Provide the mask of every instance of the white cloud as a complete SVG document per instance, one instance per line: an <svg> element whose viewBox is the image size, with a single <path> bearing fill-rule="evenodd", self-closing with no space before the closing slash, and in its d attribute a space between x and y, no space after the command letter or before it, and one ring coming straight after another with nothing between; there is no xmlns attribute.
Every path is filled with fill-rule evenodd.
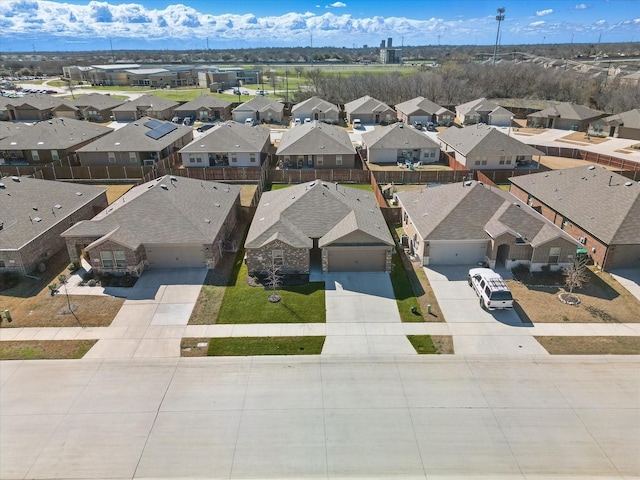
<svg viewBox="0 0 640 480"><path fill-rule="evenodd" d="M600 21L599 19L596 23L596 25L604 25L606 22L606 20L602 19Z"/></svg>
<svg viewBox="0 0 640 480"><path fill-rule="evenodd" d="M553 9L546 9L544 10L536 11L536 16L545 16L553 13Z"/></svg>
<svg viewBox="0 0 640 480"><path fill-rule="evenodd" d="M544 21L535 21L537 22L532 22L528 25L531 27L537 27L545 25L547 23Z"/></svg>
<svg viewBox="0 0 640 480"><path fill-rule="evenodd" d="M583 10L589 8L587 4L582 3L580 4L575 5L574 9L579 10Z"/></svg>
<svg viewBox="0 0 640 480"><path fill-rule="evenodd" d="M348 6L344 3L339 1L337 1L333 3L328 5L327 4L325 8L343 8Z"/></svg>

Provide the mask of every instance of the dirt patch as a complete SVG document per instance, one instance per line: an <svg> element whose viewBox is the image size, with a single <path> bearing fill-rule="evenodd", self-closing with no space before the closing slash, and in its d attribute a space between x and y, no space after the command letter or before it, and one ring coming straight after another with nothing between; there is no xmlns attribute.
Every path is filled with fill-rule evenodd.
<svg viewBox="0 0 640 480"><path fill-rule="evenodd" d="M543 133L547 131L547 129L538 128L522 127L514 127L513 130L514 134L525 134L531 136L531 135L535 135Z"/></svg>
<svg viewBox="0 0 640 480"><path fill-rule="evenodd" d="M535 338L551 355L636 355L640 354L640 337L606 336L536 336Z"/></svg>
<svg viewBox="0 0 640 480"><path fill-rule="evenodd" d="M608 141L610 139L606 137L596 137L588 135L584 132L574 132L566 136L562 137L563 140L569 141L573 141L582 142L582 144L600 144Z"/></svg>
<svg viewBox="0 0 640 480"><path fill-rule="evenodd" d="M445 336L441 335L441 336L432 335L431 338L434 345L437 350L438 354L454 354L454 347L453 340L452 336Z"/></svg>
<svg viewBox="0 0 640 480"><path fill-rule="evenodd" d="M581 166L591 166L595 163L584 160L566 157L548 156L542 156L540 159L540 163L546 167L553 170L571 168ZM601 165L610 170L616 170L612 167L604 165Z"/></svg>
<svg viewBox="0 0 640 480"><path fill-rule="evenodd" d="M108 189L106 193L108 204L111 204L123 195L136 184L100 184L95 186Z"/></svg>
<svg viewBox="0 0 640 480"><path fill-rule="evenodd" d="M534 323L640 323L640 302L606 272L594 271L589 269L589 282L583 288L574 290L574 294L580 299L580 303L576 305L570 305L560 302L558 295L566 291L562 274L551 275L547 278L536 276L523 279L526 285L515 280L506 280L514 297L529 319Z"/></svg>
<svg viewBox="0 0 640 480"><path fill-rule="evenodd" d="M242 185L240 195L241 205L246 207L251 206L251 202L254 196L257 189L257 185Z"/></svg>
<svg viewBox="0 0 640 480"><path fill-rule="evenodd" d="M78 359L83 357L86 353L98 340L53 340L51 341L4 341L0 342L0 360L18 360L41 359Z"/></svg>
<svg viewBox="0 0 640 480"><path fill-rule="evenodd" d="M372 171L408 171L407 167L398 167L397 164L386 164L382 165L366 162L367 168ZM418 167L415 167L414 171L448 171L452 170L449 166L441 163L435 163L433 164L424 164Z"/></svg>
<svg viewBox="0 0 640 480"><path fill-rule="evenodd" d="M181 343L181 357L202 357L207 356L208 349L209 343L210 338L182 338Z"/></svg>

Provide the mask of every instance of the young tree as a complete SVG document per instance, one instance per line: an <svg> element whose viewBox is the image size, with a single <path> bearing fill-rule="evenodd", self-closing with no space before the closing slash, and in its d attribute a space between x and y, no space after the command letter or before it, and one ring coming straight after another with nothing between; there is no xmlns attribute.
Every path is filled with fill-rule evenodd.
<svg viewBox="0 0 640 480"><path fill-rule="evenodd" d="M577 256L576 254L571 265L563 270L565 280L565 284L569 290L569 295L572 295L575 288L581 288L589 279L587 270L588 256Z"/></svg>
<svg viewBox="0 0 640 480"><path fill-rule="evenodd" d="M268 286L272 289L273 293L269 295L269 301L274 303L279 301L282 298L274 292L276 289L281 286L282 282L282 275L280 274L281 266L275 264L275 261L272 259L271 265L267 271L267 282Z"/></svg>

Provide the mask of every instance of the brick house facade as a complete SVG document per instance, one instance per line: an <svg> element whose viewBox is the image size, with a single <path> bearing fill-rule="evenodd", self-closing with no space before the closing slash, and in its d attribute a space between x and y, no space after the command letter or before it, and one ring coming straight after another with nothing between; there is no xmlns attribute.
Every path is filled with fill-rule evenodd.
<svg viewBox="0 0 640 480"><path fill-rule="evenodd" d="M246 260L247 268L250 273L263 273L269 271L274 260L278 263L279 251L282 251L282 261L280 270L281 274L294 273L308 274L310 265L310 250L307 248L296 248L279 240L274 241L252 251L252 254L247 256Z"/></svg>

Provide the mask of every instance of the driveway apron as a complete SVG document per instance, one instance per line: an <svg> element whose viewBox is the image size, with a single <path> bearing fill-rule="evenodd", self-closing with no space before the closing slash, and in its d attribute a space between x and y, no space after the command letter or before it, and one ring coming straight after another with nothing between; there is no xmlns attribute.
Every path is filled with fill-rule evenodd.
<svg viewBox="0 0 640 480"><path fill-rule="evenodd" d="M113 329L114 335L99 340L84 358L109 358L180 357L180 342L207 273L206 269L191 268L193 269L154 269L145 271L128 294L127 298L109 328Z"/></svg>
<svg viewBox="0 0 640 480"><path fill-rule="evenodd" d="M416 353L404 334L400 334L400 328L388 334L381 334L380 329L368 327L367 324L374 325L402 326L390 279L389 273L361 272L325 273L325 291L327 334L322 355L411 355Z"/></svg>
<svg viewBox="0 0 640 480"><path fill-rule="evenodd" d="M521 321L515 309L488 311L480 307L478 297L473 289L467 284L468 267L461 266L424 267L426 274L451 331L456 354L533 354L548 355L546 351L532 336L533 325ZM505 272L500 272L504 276Z"/></svg>

